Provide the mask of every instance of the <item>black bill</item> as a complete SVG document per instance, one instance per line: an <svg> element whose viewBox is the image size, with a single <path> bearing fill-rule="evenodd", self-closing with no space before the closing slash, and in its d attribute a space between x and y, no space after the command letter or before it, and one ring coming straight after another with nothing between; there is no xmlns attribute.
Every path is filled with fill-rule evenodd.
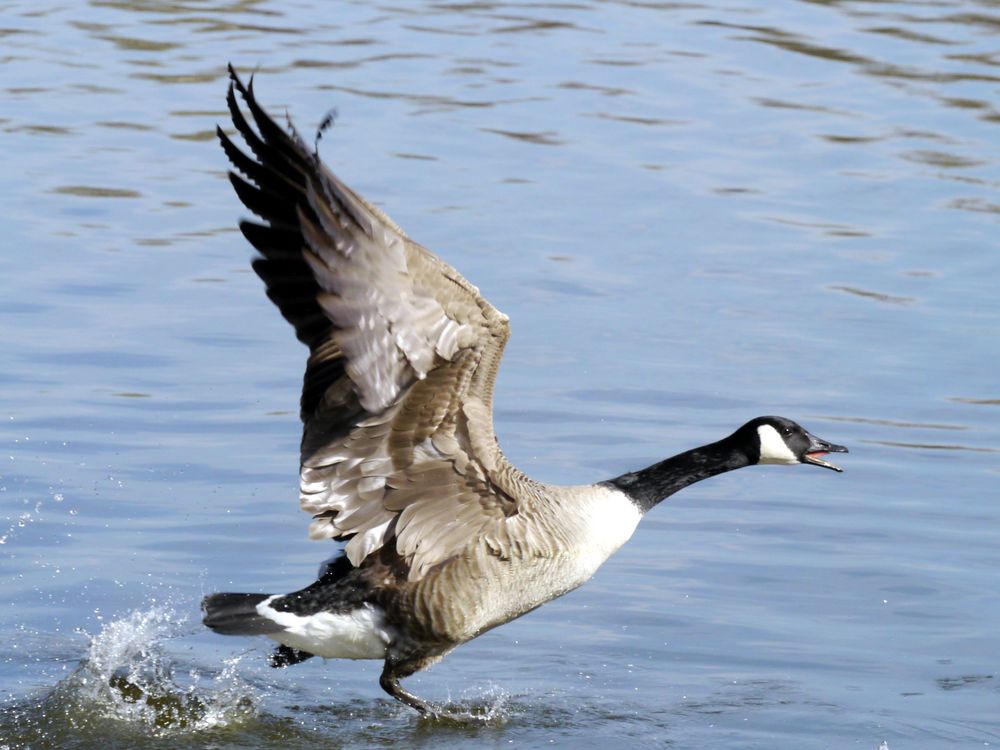
<svg viewBox="0 0 1000 750"><path fill-rule="evenodd" d="M821 458L829 453L848 453L848 447L827 442L807 432L810 442L804 455L803 462L823 467L839 472L844 471L841 468Z"/></svg>

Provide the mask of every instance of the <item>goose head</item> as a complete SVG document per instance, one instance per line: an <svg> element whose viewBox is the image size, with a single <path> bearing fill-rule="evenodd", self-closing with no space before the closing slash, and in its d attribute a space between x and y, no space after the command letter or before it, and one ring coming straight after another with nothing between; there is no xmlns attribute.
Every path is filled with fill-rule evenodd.
<svg viewBox="0 0 1000 750"><path fill-rule="evenodd" d="M810 464L841 472L842 468L822 459L828 453L847 453L848 449L844 446L831 443L821 439L810 433L794 421L780 416L763 416L752 420L738 430L736 434L752 448L748 451L752 463L765 464Z"/></svg>

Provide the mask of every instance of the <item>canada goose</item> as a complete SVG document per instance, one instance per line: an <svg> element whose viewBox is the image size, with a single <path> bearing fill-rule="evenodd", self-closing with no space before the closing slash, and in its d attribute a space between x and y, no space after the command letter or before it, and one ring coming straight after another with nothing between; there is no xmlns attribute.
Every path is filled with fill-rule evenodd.
<svg viewBox="0 0 1000 750"><path fill-rule="evenodd" d="M492 394L499 361L509 334L508 320L453 268L412 240L380 210L365 201L327 169L291 128L288 133L268 117L231 67L227 102L236 128L256 159L242 152L219 127L221 145L240 175L229 173L237 195L265 224L242 222L239 228L261 255L252 263L273 301L309 350L301 400L301 508L312 515L311 538L345 540L344 552L321 571L317 582L289 595L218 593L204 599L205 625L221 634L265 634L280 644L270 659L273 666L287 666L317 655L329 658L384 659L381 688L423 714L431 711L429 704L400 687L399 680L435 663L459 645L583 584L631 535L644 514L663 499L696 481L752 464L811 464L842 471L820 457L848 449L820 440L789 419L759 416L719 441L681 453L649 467L596 484L567 487L537 483L509 464L497 444L492 421ZM256 125L255 131L240 110L234 90L240 93Z"/></svg>

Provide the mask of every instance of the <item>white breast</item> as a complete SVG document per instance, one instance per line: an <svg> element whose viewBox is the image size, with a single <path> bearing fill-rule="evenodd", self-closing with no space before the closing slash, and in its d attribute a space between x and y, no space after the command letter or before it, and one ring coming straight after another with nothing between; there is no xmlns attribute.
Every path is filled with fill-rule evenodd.
<svg viewBox="0 0 1000 750"><path fill-rule="evenodd" d="M600 485L594 485L583 488L575 488L574 511L579 517L579 535L573 554L579 564L579 572L583 577L580 583L591 577L601 565L631 537L642 517L641 510L620 490Z"/></svg>
<svg viewBox="0 0 1000 750"><path fill-rule="evenodd" d="M605 486L587 485L570 487L548 487L546 511L522 522L535 525L531 532L522 531L525 544L521 554L502 564L494 557L487 557L488 563L476 570L475 582L455 599L455 607L461 611L456 617L461 623L459 640L466 640L482 632L526 613L552 599L575 589L590 579L602 564L631 537L641 517L641 512L621 491ZM532 554L527 539L541 545L538 554ZM540 540L545 534L549 536L543 545ZM473 603L467 608L462 600Z"/></svg>

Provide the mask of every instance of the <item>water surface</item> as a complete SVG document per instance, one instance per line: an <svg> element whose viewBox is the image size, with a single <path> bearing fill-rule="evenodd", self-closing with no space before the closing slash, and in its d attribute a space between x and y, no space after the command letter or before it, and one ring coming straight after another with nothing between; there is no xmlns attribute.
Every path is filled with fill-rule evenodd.
<svg viewBox="0 0 1000 750"><path fill-rule="evenodd" d="M0 135L4 151L0 315L0 557L4 572L0 658L0 748L354 747L661 746L731 748L958 748L998 743L998 410L998 106L1000 14L992 2L489 3L58 2L0 2ZM297 402L304 353L252 274L214 125L225 121L225 62L256 73L259 98L309 135L332 107L339 113L321 148L341 176L460 270L512 319L513 333L497 388L497 430L504 449L518 466L548 482L599 481L724 434L755 414L782 413L852 450L844 474L760 466L686 489L649 515L631 542L583 589L476 640L406 685L427 699L482 717L478 724L429 726L380 693L377 664L313 661L279 673L264 666L265 643L212 636L197 624L200 596L214 590L299 588L333 549L305 539L306 518L296 510Z"/></svg>

